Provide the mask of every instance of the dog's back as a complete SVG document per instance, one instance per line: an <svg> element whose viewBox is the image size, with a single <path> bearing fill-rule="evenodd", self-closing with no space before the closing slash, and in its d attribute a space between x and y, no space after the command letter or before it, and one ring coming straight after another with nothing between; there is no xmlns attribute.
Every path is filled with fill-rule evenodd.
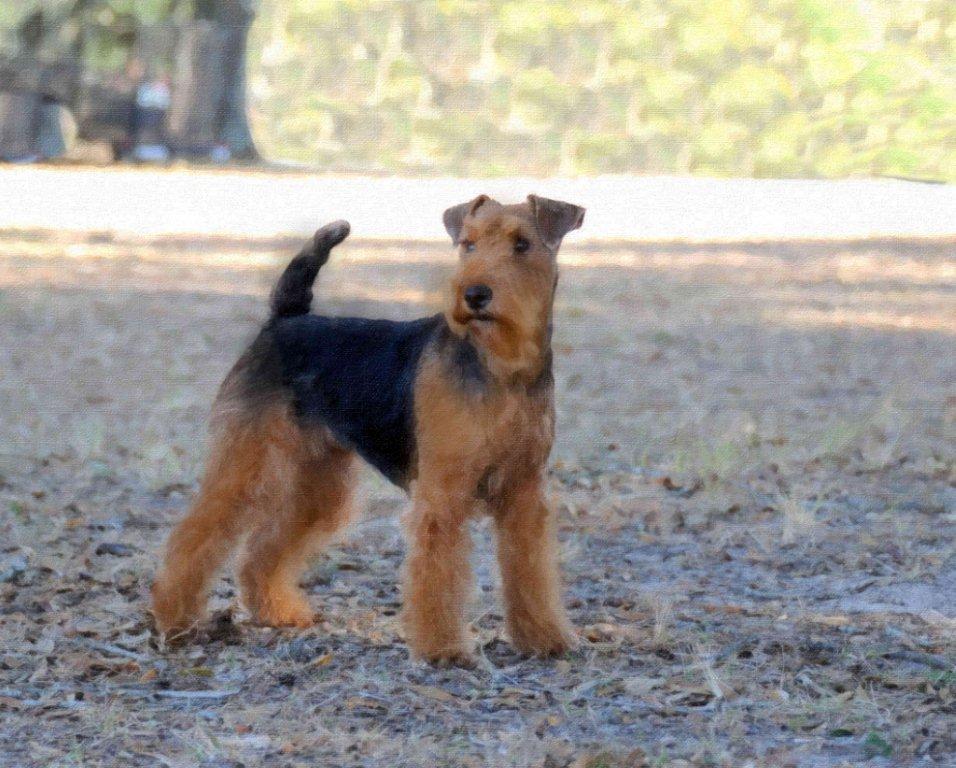
<svg viewBox="0 0 956 768"><path fill-rule="evenodd" d="M311 314L312 286L321 267L327 262L331 249L349 234L349 223L340 220L321 228L284 270L272 292L269 317L262 330L231 371L223 385L214 412L256 415L271 403L281 405L304 431L325 430L345 449L355 451L396 485L407 487L409 470L415 450L413 386L419 358L443 326L441 315L407 322L347 317L328 317Z"/></svg>
<svg viewBox="0 0 956 768"><path fill-rule="evenodd" d="M295 417L304 429L327 427L343 446L354 450L395 484L405 487L414 450L413 387L419 360L426 347L435 340L442 326L441 315L406 322L353 318L304 315L276 321L265 328L254 346L270 360L272 384L280 387L284 396L290 399ZM258 386L266 384L260 378Z"/></svg>

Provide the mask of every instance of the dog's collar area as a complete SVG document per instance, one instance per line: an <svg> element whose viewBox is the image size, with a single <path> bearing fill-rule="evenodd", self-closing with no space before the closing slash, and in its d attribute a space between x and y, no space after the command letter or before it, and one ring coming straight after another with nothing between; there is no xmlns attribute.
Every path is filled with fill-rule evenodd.
<svg viewBox="0 0 956 768"><path fill-rule="evenodd" d="M552 352L547 341L532 364L516 365L496 356L481 345L475 343L467 332L467 325L456 322L453 326L446 317L442 335L439 342L445 349L454 373L468 391L484 393L495 386L526 389L530 392L539 392L552 381Z"/></svg>

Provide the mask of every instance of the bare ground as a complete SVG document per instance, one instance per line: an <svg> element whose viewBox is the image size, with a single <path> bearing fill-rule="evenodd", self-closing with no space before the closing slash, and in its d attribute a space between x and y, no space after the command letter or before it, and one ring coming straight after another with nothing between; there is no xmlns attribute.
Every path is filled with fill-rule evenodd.
<svg viewBox="0 0 956 768"><path fill-rule="evenodd" d="M171 649L157 647L147 620L147 594L160 546L187 504L202 462L205 413L218 382L263 316L265 293L294 242L209 239L127 240L8 231L0 235L0 758L2 766L318 766L740 766L956 766L956 243L946 241L638 247L566 251L557 311L558 438L550 481L560 513L568 602L587 643L564 659L543 661L516 656L504 639L487 530L476 525L478 580L471 616L480 662L475 670L438 670L409 660L398 627L401 494L370 473L364 481L366 513L340 545L316 562L305 585L322 620L311 631L293 632L251 627L227 578L215 590L215 616L202 641ZM322 276L317 305L330 312L410 318L436 307L450 250L434 246L353 242L342 247Z"/></svg>

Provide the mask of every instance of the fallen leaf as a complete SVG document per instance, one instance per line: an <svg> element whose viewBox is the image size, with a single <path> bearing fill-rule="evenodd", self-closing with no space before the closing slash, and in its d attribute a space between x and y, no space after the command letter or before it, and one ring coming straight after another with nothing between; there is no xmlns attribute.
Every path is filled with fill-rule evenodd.
<svg viewBox="0 0 956 768"><path fill-rule="evenodd" d="M445 690L433 686L411 685L410 688L419 694L426 697L437 701L448 702L455 702L459 699Z"/></svg>
<svg viewBox="0 0 956 768"><path fill-rule="evenodd" d="M140 682L149 682L156 679L158 676L158 672L155 668L151 668L146 671L140 678Z"/></svg>

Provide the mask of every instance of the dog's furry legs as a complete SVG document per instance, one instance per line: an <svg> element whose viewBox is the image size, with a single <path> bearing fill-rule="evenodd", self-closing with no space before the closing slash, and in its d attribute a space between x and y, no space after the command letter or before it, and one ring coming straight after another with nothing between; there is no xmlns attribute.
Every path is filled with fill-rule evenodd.
<svg viewBox="0 0 956 768"><path fill-rule="evenodd" d="M199 494L189 513L174 530L167 545L164 563L153 587L153 611L158 631L165 635L174 635L186 631L201 618L204 611L210 581L234 549L246 523L246 508L250 500L250 491L261 471L261 452L256 440L256 430L248 425L225 424L217 430L211 455Z"/></svg>
<svg viewBox="0 0 956 768"><path fill-rule="evenodd" d="M348 522L352 508L349 500L352 481L353 455L338 447L325 447L319 454L308 457L276 457L281 465L274 468L269 495L264 497L248 539L239 576L243 600L259 623L274 626L310 626L315 616L297 582L310 557ZM288 459L294 460L291 466L284 465Z"/></svg>
<svg viewBox="0 0 956 768"><path fill-rule="evenodd" d="M404 621L409 643L414 654L433 662L468 663L470 654L465 634L464 613L471 585L470 558L471 545L467 524L467 505L454 495L437 492L434 486L419 482L406 528L408 548L404 577Z"/></svg>
<svg viewBox="0 0 956 768"><path fill-rule="evenodd" d="M576 645L575 635L562 605L557 542L553 513L543 492L541 479L536 478L518 486L505 496L501 510L495 515L498 556L502 576L507 624L513 643L523 651L540 655L559 654Z"/></svg>

